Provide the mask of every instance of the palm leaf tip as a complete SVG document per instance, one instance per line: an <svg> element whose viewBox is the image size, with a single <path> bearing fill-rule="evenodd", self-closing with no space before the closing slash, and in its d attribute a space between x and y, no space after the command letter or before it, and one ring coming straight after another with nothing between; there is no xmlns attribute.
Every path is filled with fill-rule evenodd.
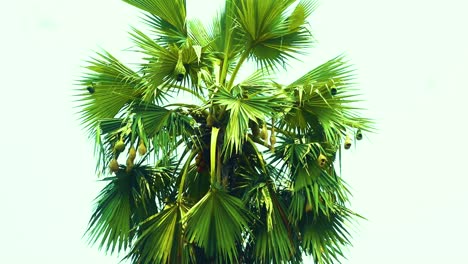
<svg viewBox="0 0 468 264"><path fill-rule="evenodd" d="M122 0L125 2L136 7L145 11L159 18L176 29L180 33L185 33L186 31L185 25L186 15L186 5L185 0L162 1L154 0Z"/></svg>

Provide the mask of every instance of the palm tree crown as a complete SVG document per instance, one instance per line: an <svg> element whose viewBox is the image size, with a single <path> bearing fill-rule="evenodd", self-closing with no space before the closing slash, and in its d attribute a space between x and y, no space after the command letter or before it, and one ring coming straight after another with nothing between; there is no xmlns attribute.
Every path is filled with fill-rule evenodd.
<svg viewBox="0 0 468 264"><path fill-rule="evenodd" d="M358 116L353 85L353 73L342 56L331 59L287 85L272 76L280 70L291 70L288 61L304 54L314 41L306 20L316 7L314 0L226 0L224 7L207 26L195 19L186 19L186 0L161 1L157 0L123 0L145 12L144 21L151 30L149 35L135 29L130 33L136 48L144 57L144 62L133 68L127 66L107 52L98 53L89 62L87 74L80 81L84 87L79 94L81 122L94 139L98 173L108 182L96 199L96 206L87 231L90 242L96 243L107 252L126 252L126 259L134 263L301 263L304 255L311 255L316 263L338 263L343 256L342 248L350 243L348 225L357 215L349 209L349 192L336 170L342 147L348 149L355 139L362 139L362 132L371 130L370 120ZM241 81L236 79L240 69L255 61L255 69L250 76Z"/></svg>

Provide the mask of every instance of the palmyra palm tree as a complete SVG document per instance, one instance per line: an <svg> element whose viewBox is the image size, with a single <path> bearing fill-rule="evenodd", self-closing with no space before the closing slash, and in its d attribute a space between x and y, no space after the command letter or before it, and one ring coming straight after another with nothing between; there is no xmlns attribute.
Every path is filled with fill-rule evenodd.
<svg viewBox="0 0 468 264"><path fill-rule="evenodd" d="M353 73L342 56L334 58L311 70L292 83L286 84L272 77L281 70L293 70L287 61L302 56L313 42L307 19L316 7L314 0L226 0L223 9L206 25L195 19L186 19L186 0L124 0L145 12L144 21L150 28L149 35L133 28L131 35L137 51L144 55L143 62L133 67L126 66L107 52L101 52L89 61L86 74L80 81L80 114L83 125L95 141L98 174L108 183L96 198L96 206L87 231L90 241L110 253L123 252L126 260L136 263L301 263L305 255L312 256L315 263L337 263L344 257L342 249L350 243L349 225L359 216L349 209L349 191L337 172L342 149L348 149L355 139L362 139L362 132L371 130L370 120L358 116L353 85ZM254 70L250 76L241 81L236 79L241 68Z"/></svg>

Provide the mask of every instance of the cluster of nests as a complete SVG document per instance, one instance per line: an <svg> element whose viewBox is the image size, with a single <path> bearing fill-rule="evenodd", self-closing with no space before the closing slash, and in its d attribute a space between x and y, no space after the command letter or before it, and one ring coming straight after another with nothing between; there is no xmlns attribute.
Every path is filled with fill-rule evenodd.
<svg viewBox="0 0 468 264"><path fill-rule="evenodd" d="M209 129L213 126L220 126L219 122L214 120L211 114L204 113L198 112L190 112L191 116L200 124L199 129L201 138L205 145L209 144L211 129ZM250 121L249 125L251 129L253 137L262 139L265 146L269 148L274 152L274 146L276 142L276 139L274 127L272 127L269 139L269 145L268 142L268 131L267 127L265 123L261 124L261 129L258 124L252 121ZM195 162L196 160L197 170L198 172L202 172L207 165L207 160L210 158L201 151L196 157ZM327 157L321 153L317 159L317 163L321 168L325 167L328 161ZM350 149L352 144L352 140L349 134L345 137L344 148L346 149ZM355 134L356 140L363 140L363 135L361 129L358 129ZM223 138L222 136L219 138Z"/></svg>
<svg viewBox="0 0 468 264"><path fill-rule="evenodd" d="M128 173L132 168L133 168L137 153L141 156L145 155L147 151L147 149L143 141L140 141L140 142L137 149L133 146L130 147L128 152L128 156L126 162L126 169ZM121 137L116 143L114 146L113 151L114 153L114 157L109 164L110 171L116 173L119 171L119 164L117 160L119 154L123 152L126 148L125 143Z"/></svg>
<svg viewBox="0 0 468 264"><path fill-rule="evenodd" d="M326 165L327 161L328 161L325 155L321 154L320 154L317 160L318 165L322 168ZM348 134L345 139L344 146L345 149L350 149L352 144L352 140L350 136ZM362 140L363 136L362 132L359 128L356 133L355 138L358 140Z"/></svg>
<svg viewBox="0 0 468 264"><path fill-rule="evenodd" d="M189 113L197 122L199 124L198 131L200 140L199 145L200 151L195 158L195 164L197 167L197 172L200 173L207 171L209 163L209 148L208 148L211 138L211 127L216 126L220 126L219 122L215 121L211 114L194 111ZM269 141L270 145L267 143L268 139L268 130L265 123L261 124L261 129L256 122L251 122L249 125L252 131L252 137L263 139L263 143L273 151L276 140L275 132L272 126ZM127 172L132 169L137 153L142 156L146 154L147 149L143 141L140 140L137 149L132 145L129 149L126 164L126 168ZM114 156L109 165L110 171L115 173L119 171L119 164L117 160L119 154L125 150L126 146L122 138L120 138L113 147ZM317 159L317 164L322 168L326 166L328 161L327 157L321 153ZM350 149L352 142L351 138L348 134L345 139L344 146L345 149ZM362 131L358 129L355 135L356 140L361 140L363 137ZM224 130L220 132L218 139L218 144L222 144Z"/></svg>

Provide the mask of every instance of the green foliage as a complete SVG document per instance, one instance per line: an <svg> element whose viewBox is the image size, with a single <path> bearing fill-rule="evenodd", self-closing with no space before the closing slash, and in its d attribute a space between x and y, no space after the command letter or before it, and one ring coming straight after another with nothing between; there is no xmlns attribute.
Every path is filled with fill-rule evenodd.
<svg viewBox="0 0 468 264"><path fill-rule="evenodd" d="M182 35L186 35L185 23L186 17L186 5L185 0L162 1L154 0L124 0L124 1L153 15L156 21L160 21L156 24L152 24L157 33L166 36L171 36L180 34Z"/></svg>
<svg viewBox="0 0 468 264"><path fill-rule="evenodd" d="M236 153L241 151L242 146L245 141L249 123L249 121L258 122L257 120L265 121L268 116L272 116L275 113L281 111L280 109L286 106L288 98L284 98L280 92L265 88L260 91L256 91L247 87L244 89L241 87L235 87L238 89L232 89L230 93L222 88L213 98L213 105L221 107L230 113L227 123L225 137L225 151L228 153Z"/></svg>
<svg viewBox="0 0 468 264"><path fill-rule="evenodd" d="M136 49L145 57L133 70L105 51L98 53L86 66L87 71L80 81L82 88L78 94L81 122L94 140L98 175L104 175L108 183L98 196L87 232L90 241L109 253L122 253L133 263L301 263L304 255L309 255L319 264L338 263L344 258L342 249L350 244L349 226L358 216L349 209L349 190L337 171L344 143L349 143L354 135L372 131L372 121L360 116L360 101L356 94L353 71L343 56L336 57L312 69L290 84L283 84L275 78L275 73L282 68L292 70L288 64L289 59L299 59L314 42L307 20L318 4L312 0L228 0L209 25L186 19L186 1L124 0L145 12L143 21L149 28L148 33L134 28L130 34ZM236 80L239 70L251 62L257 69L243 81Z"/></svg>
<svg viewBox="0 0 468 264"><path fill-rule="evenodd" d="M140 224L138 238L135 243L135 244L127 258L130 258L135 263L182 263L182 257L178 252L183 246L183 233L182 220L188 209L183 205L177 204L175 205L171 205L160 212L148 218L147 220Z"/></svg>
<svg viewBox="0 0 468 264"><path fill-rule="evenodd" d="M96 207L89 224L88 233L90 238L90 242L95 243L100 240L100 247L111 252L124 250L130 246L135 235L132 229L148 216L157 210L157 206L154 202L157 197L161 197L161 193L160 186L170 181L169 175L167 173L171 167L167 166L162 168L145 166L134 166L132 172L127 174L125 166L121 166L119 170L114 176L103 179L110 182L104 188L96 199Z"/></svg>
<svg viewBox="0 0 468 264"><path fill-rule="evenodd" d="M191 208L186 217L187 225L186 233L188 241L195 244L203 249L207 257L223 263L231 263L236 261L239 257L239 253L236 246L242 242L242 233L248 231L249 216L240 199L230 195L223 191L212 189L196 204Z"/></svg>

